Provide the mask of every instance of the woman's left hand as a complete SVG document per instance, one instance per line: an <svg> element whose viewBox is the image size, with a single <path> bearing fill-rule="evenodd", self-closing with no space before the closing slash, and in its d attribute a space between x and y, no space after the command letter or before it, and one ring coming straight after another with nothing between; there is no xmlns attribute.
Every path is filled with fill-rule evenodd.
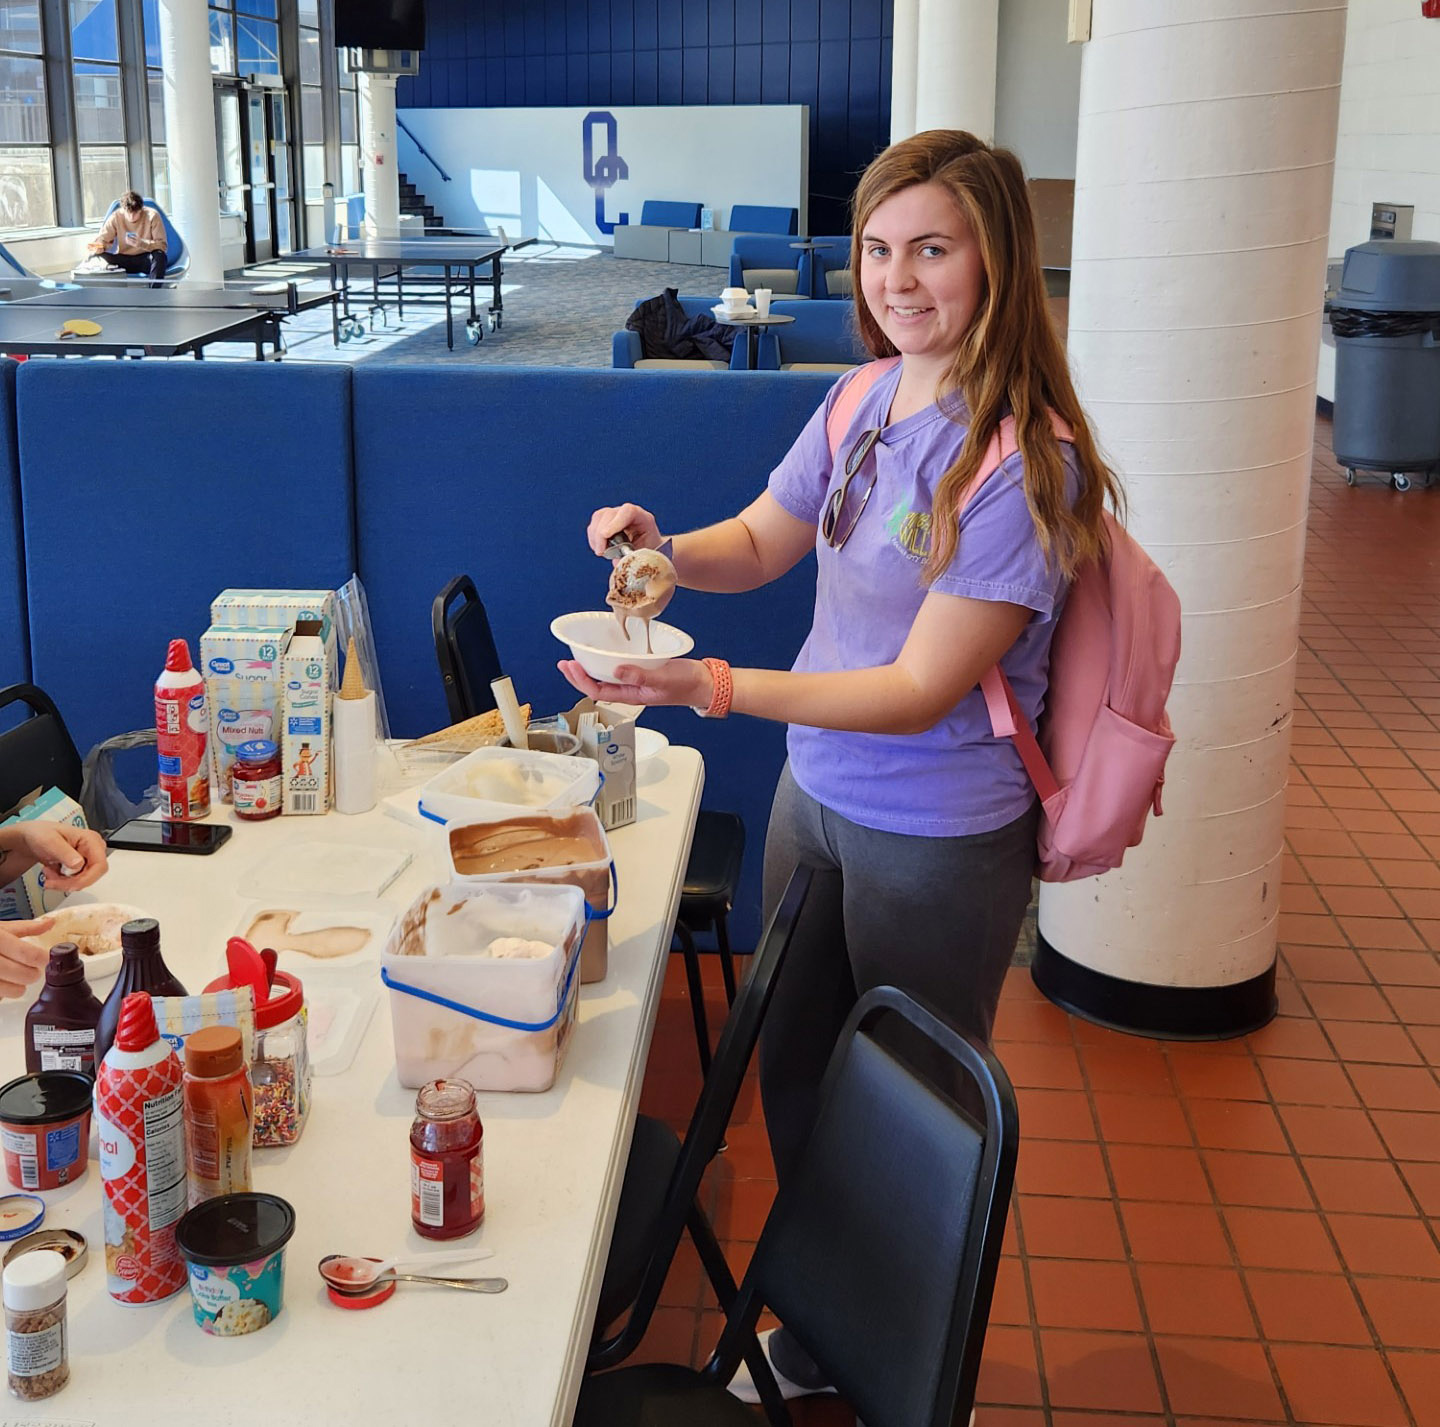
<svg viewBox="0 0 1440 1427"><path fill-rule="evenodd" d="M577 660L561 660L557 667L571 685L593 699L613 702L657 706L673 705L708 708L713 692L713 681L709 669L699 660L673 659L656 669L644 669L623 665L616 669L617 683L600 683L587 674Z"/></svg>
<svg viewBox="0 0 1440 1427"><path fill-rule="evenodd" d="M24 850L33 861L45 867L45 886L58 891L71 892L89 886L103 876L108 866L105 842L99 833L88 829L53 822L38 821L22 825Z"/></svg>

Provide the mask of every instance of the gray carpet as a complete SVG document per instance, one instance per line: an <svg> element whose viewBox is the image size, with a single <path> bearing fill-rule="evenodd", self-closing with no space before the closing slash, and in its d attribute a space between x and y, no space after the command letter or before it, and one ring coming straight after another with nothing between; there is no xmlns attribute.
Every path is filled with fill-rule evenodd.
<svg viewBox="0 0 1440 1427"><path fill-rule="evenodd" d="M457 323L455 351L446 350L443 306L407 304L403 325L392 309L361 338L333 346L328 315L318 312L286 319L288 360L402 364L456 363L537 366L609 367L613 333L621 329L636 300L657 295L669 285L686 295L717 294L729 283L726 269L620 259L592 249L534 245L504 259L503 326L472 347L465 342L463 320ZM325 287L328 281L322 270L281 262L246 269L245 278L298 278L305 287ZM216 356L253 357L253 346L218 343L212 350ZM477 309L485 312L490 302L488 285L477 296Z"/></svg>

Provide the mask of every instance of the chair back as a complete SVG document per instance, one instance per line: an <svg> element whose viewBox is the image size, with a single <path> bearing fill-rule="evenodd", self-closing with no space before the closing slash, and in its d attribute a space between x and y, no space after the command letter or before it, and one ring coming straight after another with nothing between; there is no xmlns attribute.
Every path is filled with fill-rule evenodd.
<svg viewBox="0 0 1440 1427"><path fill-rule="evenodd" d="M733 205L729 218L729 230L739 233L796 235L799 211L792 207L752 205Z"/></svg>
<svg viewBox="0 0 1440 1427"><path fill-rule="evenodd" d="M640 225L682 229L697 229L700 223L701 204L678 201L666 201L648 200L643 203L640 218Z"/></svg>
<svg viewBox="0 0 1440 1427"><path fill-rule="evenodd" d="M757 286L770 286L774 291L799 292L803 250L792 247L787 236L741 235L732 240L730 266L730 285L747 287L751 291Z"/></svg>
<svg viewBox="0 0 1440 1427"><path fill-rule="evenodd" d="M444 685L448 711L453 723L493 710L497 705L490 685L503 671L486 611L470 576L460 575L452 579L436 596L432 605L432 626L437 660Z"/></svg>
<svg viewBox="0 0 1440 1427"><path fill-rule="evenodd" d="M23 277L29 277L33 276L5 246L0 243L0 276Z"/></svg>
<svg viewBox="0 0 1440 1427"><path fill-rule="evenodd" d="M82 760L57 706L42 690L31 684L22 683L0 690L0 710L19 702L32 711L22 722L0 733L0 815L34 790L56 787L79 803L83 784Z"/></svg>
<svg viewBox="0 0 1440 1427"><path fill-rule="evenodd" d="M850 234L813 236L811 242L830 245L811 250L808 255L814 267L814 296L823 299L845 299L853 294L853 284L849 270L852 244Z"/></svg>
<svg viewBox="0 0 1440 1427"><path fill-rule="evenodd" d="M772 1308L868 1427L951 1427L971 1410L1013 1181L1019 1118L1007 1076L989 1051L898 990L882 986L862 996L842 1032L822 1085L820 1114L795 1174L781 1187L707 1373L727 1382L753 1331L762 1303Z"/></svg>
<svg viewBox="0 0 1440 1427"><path fill-rule="evenodd" d="M164 210L153 197L142 196L143 205L154 210L161 219L167 238L166 263L166 278L181 277L190 264L188 250L181 236ZM112 202L106 213L107 218L121 205L118 199Z"/></svg>
<svg viewBox="0 0 1440 1427"><path fill-rule="evenodd" d="M766 329L760 335L757 362L758 369L774 370L793 365L856 365L871 359L860 339L852 305L847 303L804 301L772 303L773 313L793 317L792 323Z"/></svg>

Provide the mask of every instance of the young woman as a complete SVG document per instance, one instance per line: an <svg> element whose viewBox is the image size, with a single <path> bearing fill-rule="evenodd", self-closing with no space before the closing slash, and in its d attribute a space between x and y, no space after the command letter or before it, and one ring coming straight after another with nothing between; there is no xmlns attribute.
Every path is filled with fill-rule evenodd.
<svg viewBox="0 0 1440 1427"><path fill-rule="evenodd" d="M750 589L776 578L814 549L818 563L814 625L792 671L730 668L720 660L676 660L653 672L621 670L621 684L599 687L571 660L559 665L572 684L591 694L636 703L690 705L714 715L736 712L788 722L788 762L776 794L766 845L764 905L768 917L797 862L821 868L766 1022L759 1061L764 1109L778 1176L790 1175L815 1117L818 1086L840 1027L860 993L890 983L927 1000L958 1026L986 1042L1030 893L1039 805L1012 741L995 739L977 680L998 660L1032 725L1043 709L1051 636L1072 575L1102 549L1102 506L1120 495L1094 444L1049 317L1028 190L1017 158L960 131L932 130L891 146L868 167L853 198L852 261L858 329L872 355L901 359L865 392L833 457L826 420L849 375L836 384L754 502L735 518L672 540L679 584L718 593ZM597 554L618 530L639 547L663 544L654 516L633 504L595 511L587 535ZM962 505L992 437L1005 416L1014 416L1019 449ZM780 1329L769 1348L783 1375L804 1385L807 1366ZM1053 409L1075 433L1062 447L1051 426Z"/></svg>

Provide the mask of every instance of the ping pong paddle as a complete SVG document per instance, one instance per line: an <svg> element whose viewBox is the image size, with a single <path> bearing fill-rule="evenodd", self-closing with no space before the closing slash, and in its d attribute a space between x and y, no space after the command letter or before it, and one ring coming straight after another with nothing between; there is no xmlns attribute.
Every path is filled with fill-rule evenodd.
<svg viewBox="0 0 1440 1427"><path fill-rule="evenodd" d="M86 337L99 335L103 329L99 323L88 319L69 319L63 323L57 335L60 340L71 337Z"/></svg>

